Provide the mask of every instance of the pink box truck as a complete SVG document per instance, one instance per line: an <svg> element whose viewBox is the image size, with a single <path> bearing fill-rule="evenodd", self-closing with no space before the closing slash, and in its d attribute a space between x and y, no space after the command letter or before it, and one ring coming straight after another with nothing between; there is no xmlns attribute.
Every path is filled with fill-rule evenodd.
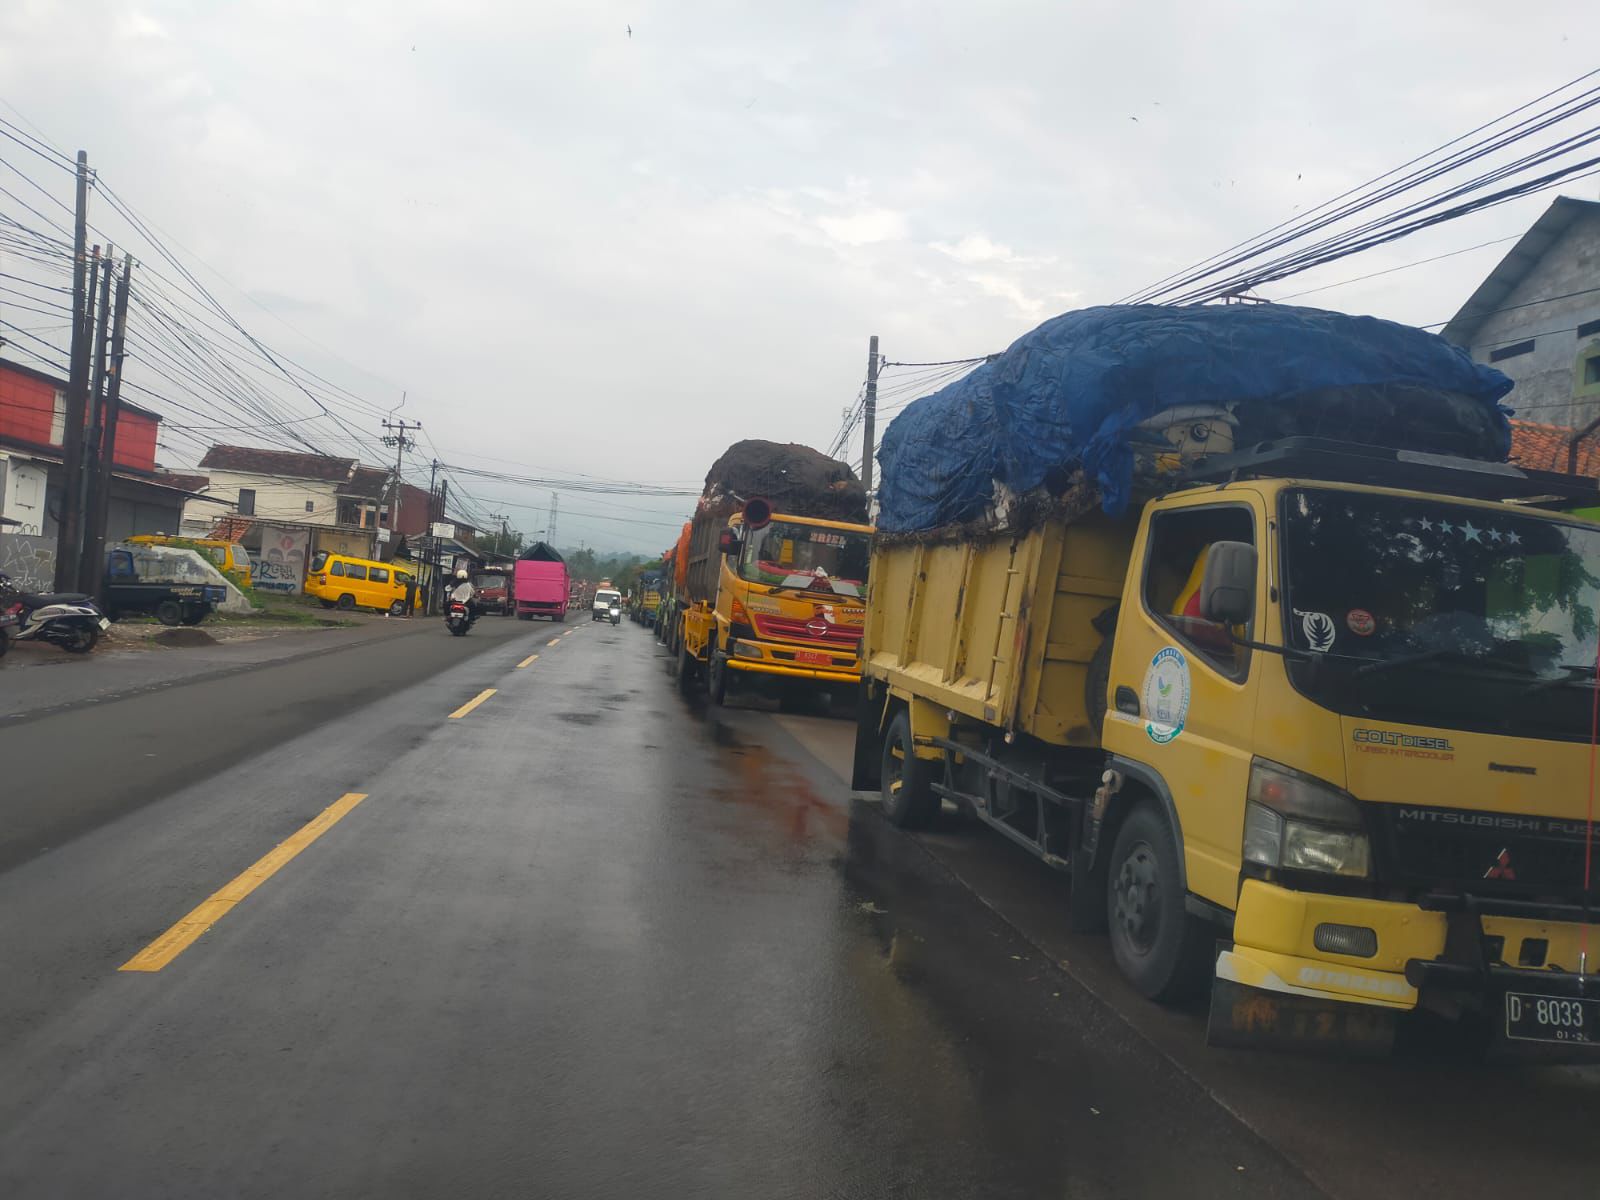
<svg viewBox="0 0 1600 1200"><path fill-rule="evenodd" d="M538 542L524 551L515 564L513 591L518 619L525 620L544 615L557 622L566 621L569 584L567 567L558 552L546 543Z"/></svg>

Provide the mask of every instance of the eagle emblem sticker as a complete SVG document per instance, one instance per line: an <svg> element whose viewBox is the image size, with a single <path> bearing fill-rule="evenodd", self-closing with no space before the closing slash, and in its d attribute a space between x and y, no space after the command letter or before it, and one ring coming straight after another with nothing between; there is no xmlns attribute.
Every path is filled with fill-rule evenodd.
<svg viewBox="0 0 1600 1200"><path fill-rule="evenodd" d="M1144 729L1152 741L1162 745L1175 739L1184 729L1190 698L1190 674L1186 658L1178 648L1169 646L1162 649L1152 659L1144 680L1143 693L1143 706L1148 718Z"/></svg>

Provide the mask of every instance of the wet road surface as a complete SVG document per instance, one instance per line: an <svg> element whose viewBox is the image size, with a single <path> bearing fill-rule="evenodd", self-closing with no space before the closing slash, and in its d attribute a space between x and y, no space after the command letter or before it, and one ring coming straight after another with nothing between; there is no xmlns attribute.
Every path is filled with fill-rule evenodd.
<svg viewBox="0 0 1600 1200"><path fill-rule="evenodd" d="M971 892L920 843L891 830L808 750L808 728L753 711L702 712L678 697L646 635L631 625L509 625L478 652L409 687L399 680L291 734L268 732L227 766L165 783L0 872L0 963L0 1196L42 1196L1304 1196L1316 1187L1180 1067ZM119 709L217 686L218 680L59 714L31 728L86 721L114 741ZM49 786L22 727L0 731L0 751ZM156 942L160 970L118 970ZM96 778L80 765L71 786L93 795Z"/></svg>

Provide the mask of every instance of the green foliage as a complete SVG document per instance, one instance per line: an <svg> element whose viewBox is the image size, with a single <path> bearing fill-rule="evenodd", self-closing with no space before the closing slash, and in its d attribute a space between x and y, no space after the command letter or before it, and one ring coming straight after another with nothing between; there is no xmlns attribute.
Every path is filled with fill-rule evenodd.
<svg viewBox="0 0 1600 1200"><path fill-rule="evenodd" d="M477 546L480 551L488 554L515 557L526 547L525 536L519 531L512 530L505 533L498 531L484 534L478 538Z"/></svg>
<svg viewBox="0 0 1600 1200"><path fill-rule="evenodd" d="M589 548L561 551L573 578L597 583L602 579L610 579L615 587L626 593L632 589L641 570L657 561L633 554L617 554L600 556Z"/></svg>

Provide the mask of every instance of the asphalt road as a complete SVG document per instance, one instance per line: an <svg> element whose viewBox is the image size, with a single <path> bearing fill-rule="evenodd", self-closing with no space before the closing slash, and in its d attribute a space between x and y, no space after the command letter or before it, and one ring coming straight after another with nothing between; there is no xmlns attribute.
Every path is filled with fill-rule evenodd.
<svg viewBox="0 0 1600 1200"><path fill-rule="evenodd" d="M646 635L633 626L505 624L460 643L419 634L52 712L0 731L0 749L35 790L66 769L73 782L49 793L73 828L0 873L0 963L0 1196L352 1196L1303 1196L1314 1190L1292 1165L906 839L842 791L828 768L764 713L705 714L678 697ZM375 680L321 694L317 685L432 652L432 642L457 661L416 683ZM98 794L118 765L153 746L171 765L108 808ZM251 716L228 705L247 681ZM57 748L77 737L75 761L63 765ZM155 726L155 702L175 720Z"/></svg>
<svg viewBox="0 0 1600 1200"><path fill-rule="evenodd" d="M639 628L487 621L462 643L421 625L272 651L103 695L92 689L0 719L0 851L0 1196L774 1196L1275 1196L1399 1194L1593 1196L1594 1076L1583 1072L1515 1072L1427 1057L1360 1065L1205 1049L1198 1014L1157 1010L1122 988L1099 940L1063 934L1061 880L986 831L952 824L911 839L844 787L849 727L839 722L684 701Z"/></svg>

